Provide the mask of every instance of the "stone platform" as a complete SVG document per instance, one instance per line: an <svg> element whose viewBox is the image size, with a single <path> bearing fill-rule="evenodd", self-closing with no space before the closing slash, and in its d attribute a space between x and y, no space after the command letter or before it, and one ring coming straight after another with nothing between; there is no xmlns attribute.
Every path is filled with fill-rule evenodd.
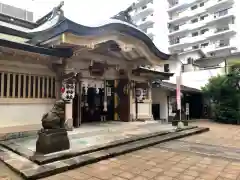
<svg viewBox="0 0 240 180"><path fill-rule="evenodd" d="M36 138L24 138L6 141L1 142L2 146L0 148L0 160L1 160L15 171L27 179L34 179L46 177L64 171L108 158L156 144L202 132L210 130L206 128L189 127L182 131L176 132L176 129L161 130L161 125L153 124L151 125L147 124L143 126L136 128L124 130L122 128L111 133L107 132L98 133L98 135L87 135L87 132L84 137L83 134L74 133L69 136L71 148L66 151L62 151L46 155L35 154L35 148Z"/></svg>

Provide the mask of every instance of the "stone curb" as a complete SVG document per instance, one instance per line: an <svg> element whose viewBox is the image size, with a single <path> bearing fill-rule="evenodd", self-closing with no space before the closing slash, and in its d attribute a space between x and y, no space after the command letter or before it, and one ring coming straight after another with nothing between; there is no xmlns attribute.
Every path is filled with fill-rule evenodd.
<svg viewBox="0 0 240 180"><path fill-rule="evenodd" d="M20 170L13 167L5 162L11 168L15 171L23 176L24 178L29 179L35 179L44 178L62 172L89 164L103 160L110 158L108 157L113 157L141 149L161 143L176 139L182 138L188 136L209 131L209 128L195 128L193 129L187 130L170 133L160 136L157 136L137 141L132 142L127 144L121 145L103 150L98 151L91 153L78 156L68 159L58 161L51 163L28 169L24 170Z"/></svg>
<svg viewBox="0 0 240 180"><path fill-rule="evenodd" d="M170 133L172 132L170 131L163 132L162 130L162 132L158 132L150 133L142 135L139 135L127 138L104 144L100 145L92 146L88 148L87 148L80 152L74 152L67 154L52 154L54 155L44 157L34 156L34 153L24 149L19 145L13 144L15 145L8 145L10 144L4 142L0 142L0 146L1 145L5 148L34 162L38 164L38 165L42 165L48 163L55 162L53 161L61 160L89 153L94 153L92 152L103 150L107 148L110 148L129 143L142 140L153 137L160 136ZM183 129L176 130L176 132L193 129L193 128L197 128L197 126L193 126L191 127L186 127Z"/></svg>

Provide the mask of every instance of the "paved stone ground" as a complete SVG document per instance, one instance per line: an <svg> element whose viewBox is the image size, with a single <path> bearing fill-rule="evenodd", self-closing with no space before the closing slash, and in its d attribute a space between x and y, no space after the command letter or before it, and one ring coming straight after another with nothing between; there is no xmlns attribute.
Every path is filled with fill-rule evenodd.
<svg viewBox="0 0 240 180"><path fill-rule="evenodd" d="M50 180L59 180L63 179L76 180L128 180L126 179L135 180L213 180L240 180L240 161L237 159L240 155L235 153L234 155L231 153L240 151L240 126L224 125L203 121L194 124L211 128L209 132L185 138L177 141L173 141L158 145L114 158L103 161L53 176L45 179ZM216 147L215 151L222 152L227 150L229 152L224 155L225 157L214 157L214 151L209 152L209 148L212 150ZM18 180L17 177L10 173L10 174L2 178L7 179ZM6 169L2 166L0 166L0 177L2 176L1 172L6 172ZM202 150L196 149L196 146L201 146ZM188 148L192 148L190 152Z"/></svg>
<svg viewBox="0 0 240 180"><path fill-rule="evenodd" d="M209 127L210 129L210 131L208 133L204 133L197 136L193 136L185 138L185 141L191 142L195 142L204 144L208 144L221 146L237 148L240 148L240 126L234 125L230 125L224 124L214 123L210 121L205 120L205 121L194 123L191 124L195 124L201 126Z"/></svg>

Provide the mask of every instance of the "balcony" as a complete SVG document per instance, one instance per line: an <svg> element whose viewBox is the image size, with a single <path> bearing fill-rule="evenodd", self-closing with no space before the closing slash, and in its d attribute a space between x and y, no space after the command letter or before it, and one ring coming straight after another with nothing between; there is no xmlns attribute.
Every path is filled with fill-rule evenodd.
<svg viewBox="0 0 240 180"><path fill-rule="evenodd" d="M201 7L196 8L198 9L192 10L189 9L181 13L181 16L185 16L192 17L196 16L205 12L206 10L205 6Z"/></svg>
<svg viewBox="0 0 240 180"><path fill-rule="evenodd" d="M170 19L168 23L178 23L189 20L191 18L200 14L204 13L206 10L205 6L201 7L196 8L198 9L192 10L188 9L182 12L181 12L177 15L171 19Z"/></svg>
<svg viewBox="0 0 240 180"><path fill-rule="evenodd" d="M151 16L148 16L147 18L136 23L136 26L137 24L140 29L145 29L152 28L154 24L154 19L153 18L155 17Z"/></svg>
<svg viewBox="0 0 240 180"><path fill-rule="evenodd" d="M206 26L208 22L212 20L212 18L208 17L207 18L201 21L199 21L195 23L190 23L190 24L188 23L184 25L179 28L178 32L172 33L174 34L182 32L187 32L192 31L194 30L202 28L200 27Z"/></svg>
<svg viewBox="0 0 240 180"><path fill-rule="evenodd" d="M196 36L192 37L193 36L184 37L186 38L181 39L181 42L184 44L193 45L197 43L199 43L206 40L210 33L211 32L205 32L207 33Z"/></svg>
<svg viewBox="0 0 240 180"><path fill-rule="evenodd" d="M188 42L187 43L185 38L184 38L177 40L171 42L170 40L170 44L169 49L171 51L175 51L183 49L189 47L190 44Z"/></svg>
<svg viewBox="0 0 240 180"><path fill-rule="evenodd" d="M141 29L145 29L152 28L154 24L154 22L152 21L145 21L145 22L139 25L138 27Z"/></svg>
<svg viewBox="0 0 240 180"><path fill-rule="evenodd" d="M147 33L148 37L152 40L154 39L154 35L151 31L150 33Z"/></svg>
<svg viewBox="0 0 240 180"><path fill-rule="evenodd" d="M206 4L206 8L209 12L213 12L219 9L222 9L226 8L231 7L231 6L234 2L234 0L211 0Z"/></svg>
<svg viewBox="0 0 240 180"><path fill-rule="evenodd" d="M187 24L185 25L179 26L179 28L174 30L171 30L168 35L169 36L171 36L176 35L174 36L184 34L189 31L189 24Z"/></svg>
<svg viewBox="0 0 240 180"><path fill-rule="evenodd" d="M168 20L168 23L171 24L178 24L182 22L186 21L190 19L191 18L187 16L183 16L180 12L179 14L177 14L173 17Z"/></svg>
<svg viewBox="0 0 240 180"><path fill-rule="evenodd" d="M188 3L177 3L175 4L170 6L168 10L166 11L169 13L176 11L178 11L187 7L188 5Z"/></svg>
<svg viewBox="0 0 240 180"><path fill-rule="evenodd" d="M232 8L225 10L214 14L213 16L212 14L212 18L206 23L207 25L217 23L218 21L221 22L223 20L229 19L230 20L234 15L235 17L235 14Z"/></svg>
<svg viewBox="0 0 240 180"><path fill-rule="evenodd" d="M179 29L174 31L172 31L168 34L169 36L178 35L184 34L191 31L198 29L199 29L204 26L206 26L208 22L212 21L213 18L211 17L207 17L206 19L199 21L195 23L187 23L181 26L179 26Z"/></svg>
<svg viewBox="0 0 240 180"><path fill-rule="evenodd" d="M206 54L207 54L215 52L228 50L232 51L230 50L235 50L236 48L235 46L230 44L231 43L214 43L216 44L212 44L204 48L202 48L202 51Z"/></svg>
<svg viewBox="0 0 240 180"><path fill-rule="evenodd" d="M133 21L137 22L138 21L143 18L146 17L154 12L154 5L152 4L148 4L146 8L144 9L140 9L135 12L134 12L131 14Z"/></svg>
<svg viewBox="0 0 240 180"><path fill-rule="evenodd" d="M235 24L229 24L228 27L220 29L214 29L216 30L207 37L208 38L219 38L223 36L224 36L224 38L230 37L237 33L237 28Z"/></svg>
<svg viewBox="0 0 240 180"><path fill-rule="evenodd" d="M133 9L138 9L146 5L148 5L148 4L153 2L153 0L139 0L139 1L134 3L133 5Z"/></svg>

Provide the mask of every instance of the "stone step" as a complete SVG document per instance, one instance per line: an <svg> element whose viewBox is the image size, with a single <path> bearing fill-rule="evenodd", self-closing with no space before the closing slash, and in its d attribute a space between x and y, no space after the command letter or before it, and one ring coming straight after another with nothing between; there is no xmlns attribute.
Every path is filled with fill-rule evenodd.
<svg viewBox="0 0 240 180"><path fill-rule="evenodd" d="M41 165L34 163L28 159L14 153L6 148L0 147L0 156L1 160L15 171L21 175L26 179L36 179L43 178L62 172L78 167L79 167L112 157L127 153L164 142L185 137L188 136L209 131L209 128L196 127L196 128L176 132L168 133L164 135L151 137L140 140L138 140L116 146L107 148L93 152L80 155L71 158L59 160L57 161Z"/></svg>

